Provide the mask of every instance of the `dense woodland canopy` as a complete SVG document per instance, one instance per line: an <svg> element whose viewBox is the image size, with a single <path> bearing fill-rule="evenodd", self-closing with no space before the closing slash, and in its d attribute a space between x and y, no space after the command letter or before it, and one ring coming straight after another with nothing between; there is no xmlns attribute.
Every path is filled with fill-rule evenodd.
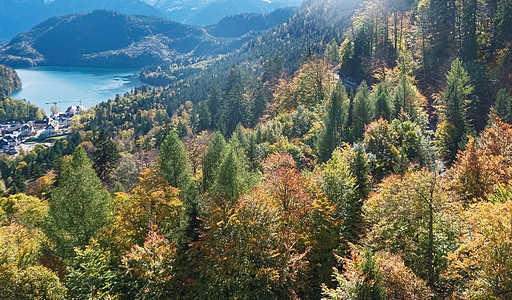
<svg viewBox="0 0 512 300"><path fill-rule="evenodd" d="M212 60L191 61L146 68L163 76L185 72L165 87L143 87L99 105L73 118L73 135L49 148L40 147L14 158L2 156L0 162L4 191L0 203L0 296L10 299L38 298L107 299L512 299L512 155L510 149L512 142L512 2L508 0L441 0L401 1L377 0L365 1L307 1L290 20L232 54Z"/></svg>

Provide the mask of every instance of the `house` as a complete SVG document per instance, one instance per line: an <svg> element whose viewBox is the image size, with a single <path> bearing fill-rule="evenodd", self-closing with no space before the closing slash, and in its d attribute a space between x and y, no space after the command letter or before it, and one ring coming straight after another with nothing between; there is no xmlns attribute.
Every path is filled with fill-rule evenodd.
<svg viewBox="0 0 512 300"><path fill-rule="evenodd" d="M7 136L2 140L5 140L8 144L10 148L12 148L16 147L17 143L16 139L12 136Z"/></svg>
<svg viewBox="0 0 512 300"><path fill-rule="evenodd" d="M30 135L33 131L33 127L27 124L24 124L20 129L20 136L25 136L23 137Z"/></svg>
<svg viewBox="0 0 512 300"><path fill-rule="evenodd" d="M46 126L44 130L41 134L41 135L46 136L51 136L55 134L57 128L54 125L50 124Z"/></svg>
<svg viewBox="0 0 512 300"><path fill-rule="evenodd" d="M0 139L0 154L8 152L10 148L9 145L9 143L4 139Z"/></svg>
<svg viewBox="0 0 512 300"><path fill-rule="evenodd" d="M86 108L83 106L69 106L66 111L66 115L69 117L71 117L78 114L82 111L86 111Z"/></svg>
<svg viewBox="0 0 512 300"><path fill-rule="evenodd" d="M9 127L3 130L2 133L4 135L15 135L19 134L21 129L23 125L15 125L10 127Z"/></svg>
<svg viewBox="0 0 512 300"><path fill-rule="evenodd" d="M34 127L36 130L40 130L45 128L49 125L50 121L49 118L44 118L46 119L35 121L33 122L34 126Z"/></svg>

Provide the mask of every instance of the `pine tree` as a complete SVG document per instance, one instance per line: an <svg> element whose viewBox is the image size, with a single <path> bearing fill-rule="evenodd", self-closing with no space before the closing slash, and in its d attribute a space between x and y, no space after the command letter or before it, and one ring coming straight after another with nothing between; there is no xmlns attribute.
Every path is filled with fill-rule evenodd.
<svg viewBox="0 0 512 300"><path fill-rule="evenodd" d="M329 160L331 155L334 150L341 142L344 136L344 129L347 118L348 109L347 104L347 94L342 81L338 82L334 91L332 92L330 100L327 107L327 115L325 121L325 131L322 136L319 147L320 158L323 162Z"/></svg>
<svg viewBox="0 0 512 300"><path fill-rule="evenodd" d="M75 151L71 160L63 164L57 186L51 193L48 228L48 235L56 242L58 251L62 257L71 257L73 252L73 247L81 247L87 245L90 239L96 236L99 229L107 225L111 221L112 211L112 200L109 193L103 187L93 168L90 160L88 159L85 151L82 147L78 147Z"/></svg>
<svg viewBox="0 0 512 300"><path fill-rule="evenodd" d="M375 104L375 108L376 118L382 118L386 120L390 121L391 117L390 98L388 84L385 82L381 82L376 88L375 98L376 98Z"/></svg>
<svg viewBox="0 0 512 300"><path fill-rule="evenodd" d="M355 96L353 101L352 124L352 140L356 141L360 140L363 136L364 131L364 127L371 122L372 118L372 113L373 109L370 100L370 95L368 87L365 80L363 81L358 88Z"/></svg>
<svg viewBox="0 0 512 300"><path fill-rule="evenodd" d="M203 176L203 192L207 192L211 188L215 182L218 175L219 166L222 161L223 156L226 145L224 138L220 132L217 132L212 139L207 148L203 158L202 170Z"/></svg>
<svg viewBox="0 0 512 300"><path fill-rule="evenodd" d="M451 131L442 136L436 133L439 146L447 163L450 164L454 161L458 150L463 149L466 143L466 135L470 133L471 127L467 116L468 102L468 97L474 88L469 83L469 77L462 65L459 58L452 62L451 69L446 75L447 81L447 85L445 94L443 98L444 107L442 112L443 120Z"/></svg>

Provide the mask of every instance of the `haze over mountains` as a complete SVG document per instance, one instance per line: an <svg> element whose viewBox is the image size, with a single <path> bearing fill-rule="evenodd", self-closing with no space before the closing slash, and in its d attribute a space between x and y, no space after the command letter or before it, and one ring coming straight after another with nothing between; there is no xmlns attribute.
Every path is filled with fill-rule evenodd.
<svg viewBox="0 0 512 300"><path fill-rule="evenodd" d="M19 35L0 48L0 63L14 67L22 67L39 65L104 67L140 67L188 56L198 57L212 55L225 54L237 49L260 32L288 20L296 10L288 8L264 15L248 14L233 16L215 26L206 28L179 23L165 19L150 16L126 15L116 12L103 10L50 18L27 32Z"/></svg>
<svg viewBox="0 0 512 300"><path fill-rule="evenodd" d="M169 19L194 25L211 25L216 23L224 17L233 14L254 12L259 13L266 13L282 7L296 6L300 5L301 0L278 0L274 1L264 0L246 0L242 1L234 0L209 0L205 1L191 0L180 1L172 0L1 0L0 5L0 42L7 42L18 34L26 31L41 22L51 17L84 12L100 9L118 11L125 14L133 14L153 16Z"/></svg>

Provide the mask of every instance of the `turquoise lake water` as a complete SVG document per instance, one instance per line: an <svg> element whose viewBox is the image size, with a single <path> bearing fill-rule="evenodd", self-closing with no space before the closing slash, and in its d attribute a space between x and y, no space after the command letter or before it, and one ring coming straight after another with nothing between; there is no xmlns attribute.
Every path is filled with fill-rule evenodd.
<svg viewBox="0 0 512 300"><path fill-rule="evenodd" d="M87 108L106 100L115 98L116 94L122 95L141 85L139 77L139 70L129 69L114 69L92 68L68 67L38 67L29 69L16 69L17 72L22 82L23 89L11 95L11 98L18 99L24 99L50 112L51 103L56 101L61 111L72 105L80 105L79 100L82 100L81 104Z"/></svg>

